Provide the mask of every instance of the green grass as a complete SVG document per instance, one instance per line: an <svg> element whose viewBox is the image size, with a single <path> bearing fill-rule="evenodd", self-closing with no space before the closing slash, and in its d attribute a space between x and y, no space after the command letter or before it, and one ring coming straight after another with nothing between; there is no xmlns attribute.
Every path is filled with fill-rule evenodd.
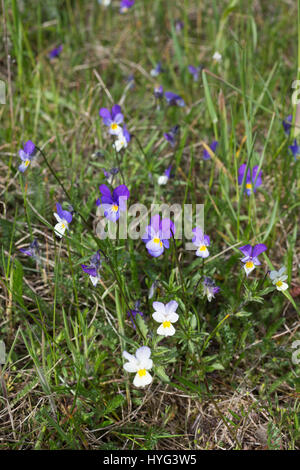
<svg viewBox="0 0 300 470"><path fill-rule="evenodd" d="M0 245L0 340L5 342L7 354L0 371L0 449L299 449L299 366L292 363L292 342L299 339L299 245L300 169L288 149L295 131L286 137L281 121L291 113L297 130L296 111L291 102L292 83L297 77L298 38L297 5L289 2L167 0L139 1L127 14L119 15L118 0L106 9L93 0L29 2L3 0L1 26L4 43L0 52L0 79L6 81L7 103L0 106ZM205 231L211 238L210 257L203 263L178 240L156 260L149 255L142 240L100 240L96 237L98 185L106 182L101 168L121 167L113 186L125 182L130 190L130 203L205 204ZM134 135L127 149L117 157L98 113L101 106L111 107L112 103L121 103L128 129ZM152 385L140 390L132 385L133 376L123 370L122 350L132 353L144 343L151 347L154 365ZM156 334L157 323L152 320L152 300L168 301L176 298L180 317L175 336L161 340ZM247 279L243 273L238 246L265 242L268 248L261 265ZM67 236L60 240L53 233L55 202L71 203L76 211ZM261 168L264 182L250 198L236 180L241 163ZM101 281L95 289L80 267L100 247L106 253L101 272ZM44 151L49 167L40 153L24 174L18 173L18 151L29 138ZM185 108L156 106L152 91L156 82L185 98ZM287 266L289 289L285 295L274 289L266 272ZM209 304L202 294L201 281L203 274L212 277L221 290ZM20 253L18 248L27 246L36 237L41 245L42 266ZM144 316L134 331L126 313L139 299ZM181 127L179 144L173 151L162 135L177 123ZM164 186L158 186L157 179L172 161L175 176ZM208 162L202 159L203 148L215 139L220 142L217 151ZM60 58L50 63L47 53L61 42L64 48ZM187 65L204 65L198 82L194 82ZM160 59L165 71L154 80L149 72ZM160 282L154 298L148 300L148 290L155 279ZM223 54L222 63L216 64L211 58L217 49ZM175 20L184 20L184 30L176 33ZM128 88L126 78L134 73L135 88Z"/></svg>

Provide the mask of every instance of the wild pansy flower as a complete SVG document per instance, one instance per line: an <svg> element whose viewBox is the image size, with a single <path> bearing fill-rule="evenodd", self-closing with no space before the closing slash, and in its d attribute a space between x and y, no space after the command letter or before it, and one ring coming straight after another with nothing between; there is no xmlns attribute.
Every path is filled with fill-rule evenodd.
<svg viewBox="0 0 300 470"><path fill-rule="evenodd" d="M115 188L112 194L109 188L104 184L99 186L100 193L102 194L101 199L97 199L96 204L97 206L101 206L104 210L104 214L107 219L114 222L118 220L120 216L120 212L126 210L127 204L127 200L130 195L130 193L126 185L122 184Z"/></svg>
<svg viewBox="0 0 300 470"><path fill-rule="evenodd" d="M49 55L49 58L52 59L59 57L60 53L61 54L63 46L61 45L59 45L59 46L51 50L48 55Z"/></svg>
<svg viewBox="0 0 300 470"><path fill-rule="evenodd" d="M23 149L19 149L19 155L22 161L22 162L19 166L19 171L23 173L27 168L30 164L32 159L35 154L35 152L36 148L34 143L30 140L23 144Z"/></svg>
<svg viewBox="0 0 300 470"><path fill-rule="evenodd" d="M72 219L72 213L66 210L63 210L61 205L58 203L56 203L56 207L57 213L54 213L54 217L55 217L58 223L56 224L54 228L55 232L58 237L62 238L65 232L68 228L69 223L71 223Z"/></svg>
<svg viewBox="0 0 300 470"><path fill-rule="evenodd" d="M172 92L165 92L165 97L167 102L169 106L173 106L176 105L180 107L184 107L185 105L185 103L182 97Z"/></svg>
<svg viewBox="0 0 300 470"><path fill-rule="evenodd" d="M136 387L144 387L152 382L152 377L147 370L151 370L153 366L153 361L150 359L151 353L150 347L144 346L136 350L135 356L131 355L126 351L123 352L123 357L128 361L123 366L126 371L132 373L136 373L133 383Z"/></svg>
<svg viewBox="0 0 300 470"><path fill-rule="evenodd" d="M89 274L90 279L93 285L95 287L100 279L100 276L99 271L101 267L101 258L100 253L98 250L90 259L90 264L88 265L81 265L82 268L85 273Z"/></svg>
<svg viewBox="0 0 300 470"><path fill-rule="evenodd" d="M289 114L282 122L282 123L284 130L285 134L288 135L290 134L291 127L292 123L292 114Z"/></svg>
<svg viewBox="0 0 300 470"><path fill-rule="evenodd" d="M267 250L267 248L265 244L258 244L254 246L248 244L244 246L239 248L239 250L246 256L240 260L244 263L244 269L246 273L247 276L254 270L256 265L261 265L260 261L258 260L258 256L262 253Z"/></svg>
<svg viewBox="0 0 300 470"><path fill-rule="evenodd" d="M112 184L114 177L119 172L119 168L112 168L112 169L107 171L103 168L102 170L106 179L109 184Z"/></svg>
<svg viewBox="0 0 300 470"><path fill-rule="evenodd" d="M150 218L150 225L146 226L146 231L142 238L143 242L146 244L146 248L151 256L155 257L159 257L163 253L165 248L168 249L169 247L169 240L172 236L172 233L175 234L175 227L173 223L170 219L166 218L161 220L159 213Z"/></svg>
<svg viewBox="0 0 300 470"><path fill-rule="evenodd" d="M31 257L37 261L38 262L40 262L39 251L40 253L39 245L37 239L34 239L32 243L28 246L30 247L26 249L24 248L20 248L19 251L20 251L24 254Z"/></svg>
<svg viewBox="0 0 300 470"><path fill-rule="evenodd" d="M288 277L285 273L286 269L284 266L280 268L279 271L274 270L269 273L270 279L271 279L273 284L275 285L277 290L282 291L287 290L288 288L288 284L284 281L286 281Z"/></svg>
<svg viewBox="0 0 300 470"><path fill-rule="evenodd" d="M137 315L140 315L141 317L145 316L143 314L140 310L140 300L139 300L135 302L135 306L133 310L131 310L127 311L127 316L130 320L134 329L136 329L136 325L135 320Z"/></svg>
<svg viewBox="0 0 300 470"><path fill-rule="evenodd" d="M299 158L300 156L300 147L297 143L297 141L295 138L292 145L288 147L291 151L294 157L294 158L296 162Z"/></svg>
<svg viewBox="0 0 300 470"><path fill-rule="evenodd" d="M130 134L129 133L125 124L124 123L122 131L118 134L117 138L114 143L113 146L118 153L121 149L126 148L131 138Z"/></svg>
<svg viewBox="0 0 300 470"><path fill-rule="evenodd" d="M134 5L135 1L136 0L121 0L120 5L120 13L125 13Z"/></svg>
<svg viewBox="0 0 300 470"><path fill-rule="evenodd" d="M165 305L161 302L153 302L153 307L155 311L152 315L153 319L157 322L162 324L157 328L157 334L163 336L173 336L175 333L175 329L172 324L178 321L179 315L175 312L178 307L178 303L176 301L172 300Z"/></svg>
<svg viewBox="0 0 300 470"><path fill-rule="evenodd" d="M220 288L215 284L214 280L206 276L204 276L204 280L202 283L204 295L206 296L208 301L211 302L212 298L214 298L215 294L217 294L220 290Z"/></svg>
<svg viewBox="0 0 300 470"><path fill-rule="evenodd" d="M252 192L254 193L256 192L256 188L260 186L262 183L262 172L260 171L257 177L256 179L256 177L258 169L258 165L254 166L252 171L252 173L250 168L249 167L246 178L245 191L249 197ZM239 185L242 185L243 180L247 165L246 164L242 164L239 168L238 173L238 181Z"/></svg>
<svg viewBox="0 0 300 470"><path fill-rule="evenodd" d="M180 129L180 127L181 126L177 125L173 127L172 127L168 133L164 133L164 138L170 143L171 147L175 147L175 146L177 142L177 137L179 133Z"/></svg>
<svg viewBox="0 0 300 470"><path fill-rule="evenodd" d="M219 61L220 63L222 59L222 55L217 51L213 54L213 58L212 56L213 60L214 60L219 63Z"/></svg>
<svg viewBox="0 0 300 470"><path fill-rule="evenodd" d="M111 111L108 110L110 109L105 108L101 108L99 112L100 117L102 117L104 125L105 124L108 128L109 126L109 133L112 135L118 135L122 133L122 129L120 125L123 122L124 118L119 105L114 105Z"/></svg>
<svg viewBox="0 0 300 470"><path fill-rule="evenodd" d="M209 236L204 234L203 230L199 227L195 227L192 231L195 235L192 239L192 243L196 246L197 246L196 256L203 258L207 258L209 256L209 252L207 248L210 244L210 238Z"/></svg>
<svg viewBox="0 0 300 470"><path fill-rule="evenodd" d="M209 146L213 153L214 151L214 154L218 145L218 141L214 140ZM208 160L212 158L211 157L208 151L204 148L203 153L203 158L204 160Z"/></svg>
<svg viewBox="0 0 300 470"><path fill-rule="evenodd" d="M199 73L200 73L203 67L201 66L196 67L192 65L189 65L188 68L189 71L193 76L194 81L198 81L199 77Z"/></svg>
<svg viewBox="0 0 300 470"><path fill-rule="evenodd" d="M158 185L163 185L167 184L168 181L170 177L172 166L170 166L165 170L164 175L159 176L158 181Z"/></svg>

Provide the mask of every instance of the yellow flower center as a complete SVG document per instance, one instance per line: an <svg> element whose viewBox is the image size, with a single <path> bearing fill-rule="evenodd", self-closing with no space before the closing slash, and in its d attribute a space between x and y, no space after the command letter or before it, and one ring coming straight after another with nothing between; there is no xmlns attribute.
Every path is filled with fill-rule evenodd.
<svg viewBox="0 0 300 470"><path fill-rule="evenodd" d="M118 210L118 205L114 204L112 207L112 210L115 212L119 211Z"/></svg>
<svg viewBox="0 0 300 470"><path fill-rule="evenodd" d="M251 183L247 183L246 185L246 189L252 189L252 184Z"/></svg>
<svg viewBox="0 0 300 470"><path fill-rule="evenodd" d="M65 224L63 222L61 226L64 230L65 227Z"/></svg>
<svg viewBox="0 0 300 470"><path fill-rule="evenodd" d="M254 265L252 261L248 261L247 263L246 261L246 268L250 269L250 267L251 269Z"/></svg>
<svg viewBox="0 0 300 470"><path fill-rule="evenodd" d="M206 247L207 246L203 245L199 247L199 250L202 251L206 251Z"/></svg>
<svg viewBox="0 0 300 470"><path fill-rule="evenodd" d="M29 165L30 161L31 160L26 160L25 163L25 167L27 167Z"/></svg>
<svg viewBox="0 0 300 470"><path fill-rule="evenodd" d="M276 284L277 287L281 287L283 284L283 282L279 280Z"/></svg>
<svg viewBox="0 0 300 470"><path fill-rule="evenodd" d="M116 123L112 123L111 125L111 129L114 130L115 130L119 127L118 126Z"/></svg>
<svg viewBox="0 0 300 470"><path fill-rule="evenodd" d="M146 369L141 369L137 371L139 372L138 373L139 377L142 377L146 375Z"/></svg>
<svg viewBox="0 0 300 470"><path fill-rule="evenodd" d="M162 245L162 243L160 239L158 238L154 238L153 241L154 243L159 244L160 244L161 247Z"/></svg>
<svg viewBox="0 0 300 470"><path fill-rule="evenodd" d="M163 324L164 329L165 328L169 328L171 326L171 322L169 321L164 321Z"/></svg>

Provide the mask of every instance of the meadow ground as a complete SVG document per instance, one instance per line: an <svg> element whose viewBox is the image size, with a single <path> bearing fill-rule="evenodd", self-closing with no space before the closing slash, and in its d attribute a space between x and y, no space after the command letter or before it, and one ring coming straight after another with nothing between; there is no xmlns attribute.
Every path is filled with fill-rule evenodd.
<svg viewBox="0 0 300 470"><path fill-rule="evenodd" d="M299 449L299 363L295 341L299 340L300 255L299 240L299 153L297 139L300 117L291 96L300 63L298 2L257 0L138 0L122 14L117 0L106 6L94 0L41 1L1 0L0 85L5 88L6 104L0 104L0 225L1 245L0 274L0 449ZM125 184L130 192L128 207L138 202L150 210L152 204L204 204L204 239L198 231L194 244L198 252L185 249L185 240L176 239L172 231L149 233L148 239L99 239L101 225L110 217L117 228L121 204L117 196L113 201L103 184L112 189ZM100 108L110 108L118 103L131 138L129 142L118 107L114 116ZM60 238L53 227L59 222L68 228ZM134 355L137 349L143 356L139 362L124 352ZM269 275L284 266L286 276ZM247 246L260 244L255 253ZM100 209L104 202L107 206L105 216ZM118 190L128 197L125 186Z"/></svg>

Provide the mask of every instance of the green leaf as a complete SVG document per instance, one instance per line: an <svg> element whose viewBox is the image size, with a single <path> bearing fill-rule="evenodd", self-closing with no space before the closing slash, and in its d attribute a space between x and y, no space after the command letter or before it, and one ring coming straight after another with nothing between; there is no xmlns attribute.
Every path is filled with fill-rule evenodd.
<svg viewBox="0 0 300 470"><path fill-rule="evenodd" d="M164 382L168 383L171 381L165 372L164 368L162 366L158 366L156 367L155 368L155 372L158 377Z"/></svg>

